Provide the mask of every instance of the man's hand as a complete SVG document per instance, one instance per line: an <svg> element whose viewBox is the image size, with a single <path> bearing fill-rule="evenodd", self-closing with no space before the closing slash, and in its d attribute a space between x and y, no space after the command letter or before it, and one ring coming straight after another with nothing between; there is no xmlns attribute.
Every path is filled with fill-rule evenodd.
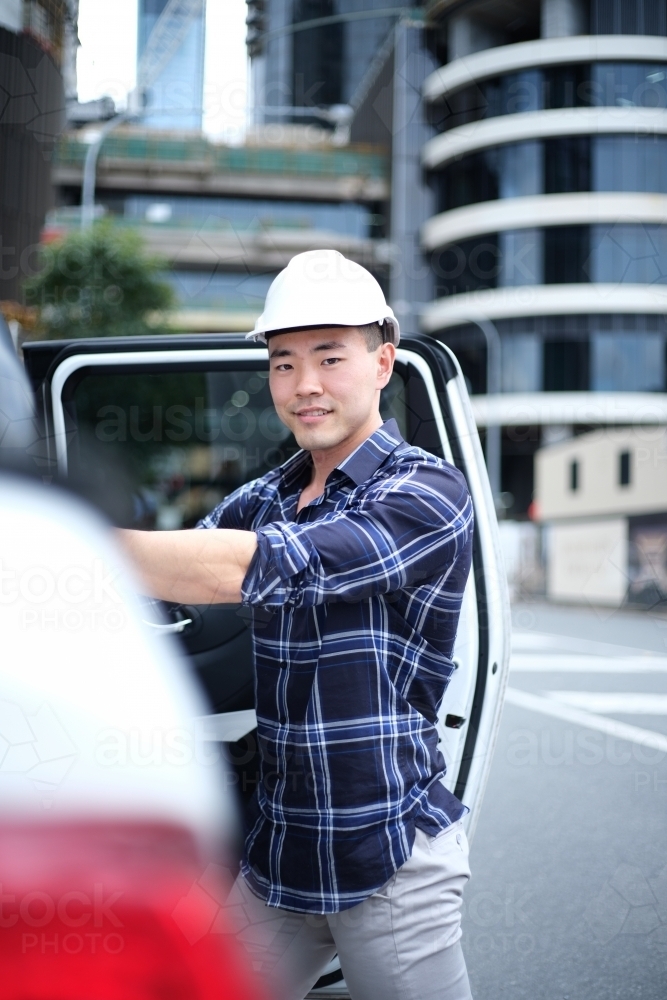
<svg viewBox="0 0 667 1000"><path fill-rule="evenodd" d="M163 531L144 531L119 529L117 533L122 546L138 570L149 595L169 602L194 604L237 603L241 601L241 586L257 546L255 532L227 529Z"/></svg>

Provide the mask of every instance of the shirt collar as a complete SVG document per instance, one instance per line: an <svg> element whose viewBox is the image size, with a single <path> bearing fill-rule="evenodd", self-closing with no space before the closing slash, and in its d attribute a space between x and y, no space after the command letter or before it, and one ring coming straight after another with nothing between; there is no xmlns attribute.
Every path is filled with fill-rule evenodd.
<svg viewBox="0 0 667 1000"><path fill-rule="evenodd" d="M391 418L370 436L350 455L340 463L337 469L349 477L358 487L371 478L385 459L402 443L403 439L395 419ZM283 464L280 470L282 481L286 489L292 489L301 484L308 470L310 475L311 459L309 451L300 450Z"/></svg>
<svg viewBox="0 0 667 1000"><path fill-rule="evenodd" d="M281 480L285 489L290 491L303 484L307 473L309 479L312 464L310 452L303 450L299 450L285 462L282 465L279 470Z"/></svg>
<svg viewBox="0 0 667 1000"><path fill-rule="evenodd" d="M380 427L337 467L347 475L359 487L371 478L385 459L403 442L396 420L391 418Z"/></svg>

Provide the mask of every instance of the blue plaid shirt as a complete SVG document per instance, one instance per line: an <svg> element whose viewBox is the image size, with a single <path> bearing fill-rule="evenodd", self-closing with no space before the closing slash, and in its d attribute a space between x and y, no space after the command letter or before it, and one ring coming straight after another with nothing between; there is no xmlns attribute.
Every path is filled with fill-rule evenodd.
<svg viewBox="0 0 667 1000"><path fill-rule="evenodd" d="M297 513L298 498L311 476L310 454L302 451L265 476L239 488L197 525L256 531L259 545L242 585L243 603L256 609L253 627L258 735L262 760L258 792L251 804L242 871L253 891L271 905L304 912L329 913L356 906L385 883L411 855L416 826L433 836L462 816L466 808L444 787L445 762L438 748L437 712L454 668L451 658L471 556L473 509L464 478L451 464L404 442L393 419L374 433L329 476L323 494Z"/></svg>

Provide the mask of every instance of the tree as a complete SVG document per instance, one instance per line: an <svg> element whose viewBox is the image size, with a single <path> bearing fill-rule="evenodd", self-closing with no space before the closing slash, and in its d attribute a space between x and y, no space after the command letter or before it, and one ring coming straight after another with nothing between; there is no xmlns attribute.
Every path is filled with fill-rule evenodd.
<svg viewBox="0 0 667 1000"><path fill-rule="evenodd" d="M159 332L156 326L147 321L151 313L163 313L174 304L174 292L161 278L165 264L160 259L146 254L141 238L136 232L118 227L103 219L86 232L72 232L61 240L45 245L42 251L42 268L36 276L26 281L23 286L27 304L38 309L38 335L50 339L65 339L87 337L132 336Z"/></svg>

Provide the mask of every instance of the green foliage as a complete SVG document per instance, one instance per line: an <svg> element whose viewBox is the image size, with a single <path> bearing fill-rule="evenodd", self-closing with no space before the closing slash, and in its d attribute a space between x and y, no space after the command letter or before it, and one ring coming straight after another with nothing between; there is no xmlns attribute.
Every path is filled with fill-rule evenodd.
<svg viewBox="0 0 667 1000"><path fill-rule="evenodd" d="M111 222L101 221L85 232L72 232L62 240L45 246L42 252L43 267L38 274L23 284L26 303L37 308L39 313L38 334L49 339L65 339L87 337L133 336L164 331L146 321L150 313L163 313L174 304L173 290L161 278L165 266L164 262L145 253L141 239L134 231L115 227Z"/></svg>

